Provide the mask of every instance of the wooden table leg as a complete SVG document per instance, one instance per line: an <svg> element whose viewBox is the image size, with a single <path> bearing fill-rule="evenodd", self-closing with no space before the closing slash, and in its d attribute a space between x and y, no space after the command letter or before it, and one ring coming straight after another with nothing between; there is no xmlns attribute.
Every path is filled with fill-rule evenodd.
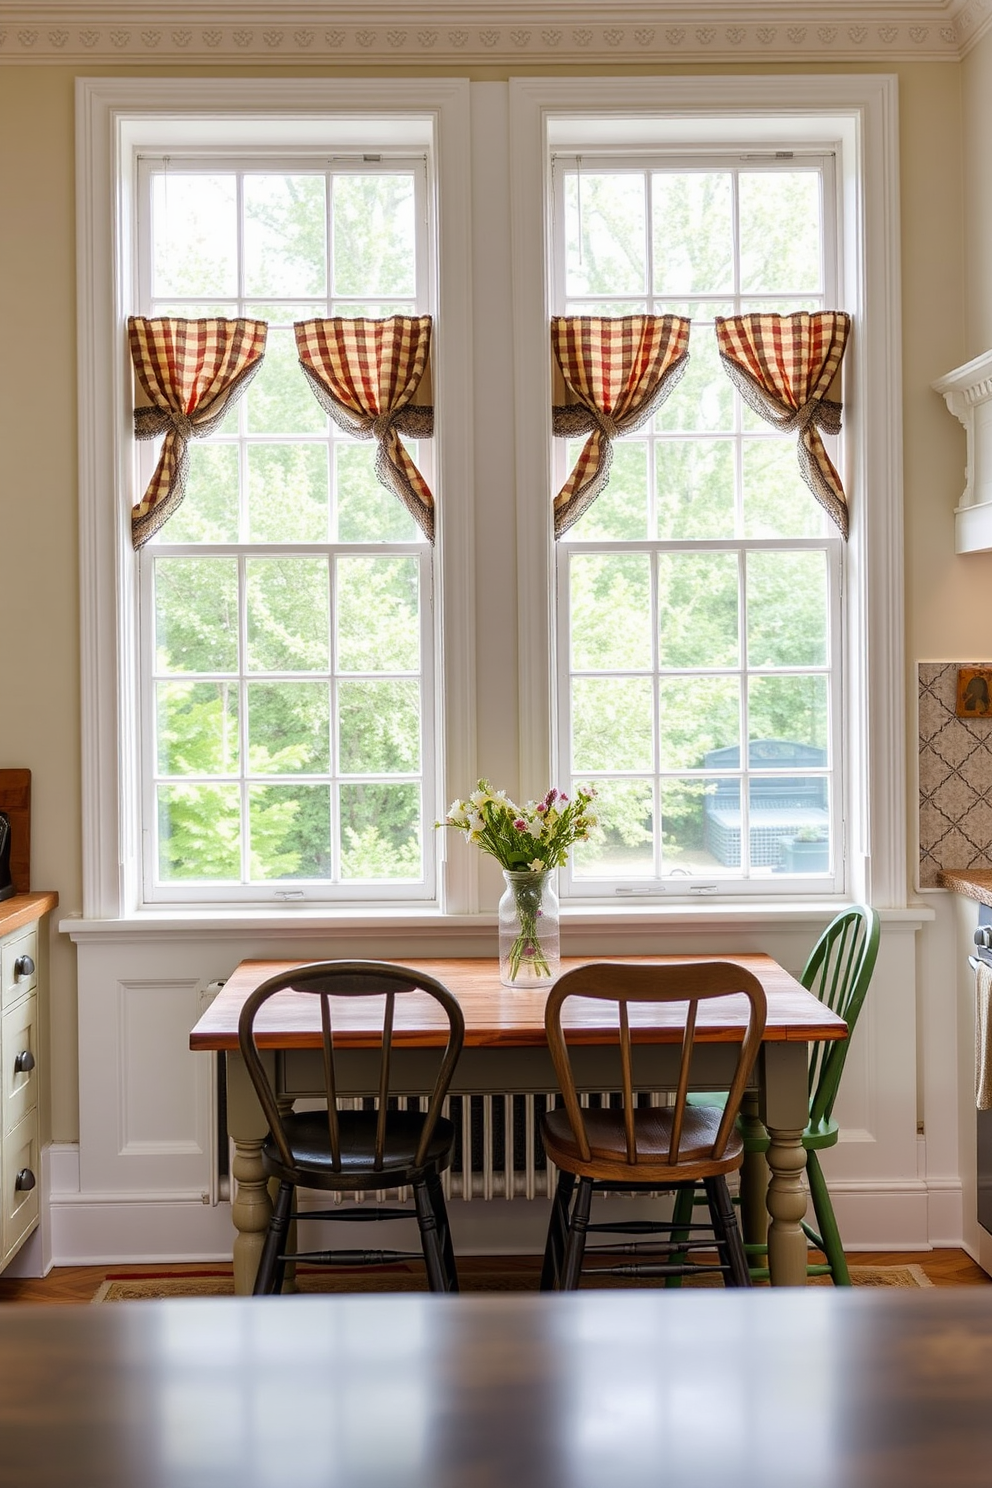
<svg viewBox="0 0 992 1488"><path fill-rule="evenodd" d="M801 1224L806 1212L806 1192L802 1181L806 1159L802 1136L808 1117L807 1048L804 1043L770 1042L763 1046L761 1058L763 1073L760 1107L770 1140L767 1159L770 1176L767 1195L767 1207L770 1218L768 1234L768 1260L771 1286L805 1286L807 1278L807 1242Z"/></svg>
<svg viewBox="0 0 992 1488"><path fill-rule="evenodd" d="M232 1198L232 1218L236 1232L233 1245L235 1295L251 1295L253 1288L265 1234L272 1212L272 1203L261 1161L261 1148L268 1128L240 1056L236 1054L227 1054L227 1073L228 1127L235 1148L232 1172L236 1185Z"/></svg>
<svg viewBox="0 0 992 1488"><path fill-rule="evenodd" d="M742 1231L745 1244L762 1246L767 1244L769 1216L766 1201L770 1177L767 1161L763 1153L746 1150L742 1166L740 1190ZM740 1122L745 1141L749 1138L763 1139L766 1135L764 1125L759 1116L759 1096L757 1091L747 1091L742 1102Z"/></svg>

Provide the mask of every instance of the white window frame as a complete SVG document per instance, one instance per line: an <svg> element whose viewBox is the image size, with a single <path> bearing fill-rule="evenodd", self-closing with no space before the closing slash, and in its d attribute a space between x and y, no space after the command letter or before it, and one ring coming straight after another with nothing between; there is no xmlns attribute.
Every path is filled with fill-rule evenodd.
<svg viewBox="0 0 992 1488"><path fill-rule="evenodd" d="M315 907L341 902L369 903L437 900L437 836L430 830L439 810L435 764L438 743L433 592L434 552L422 536L404 544L323 543L278 545L244 541L204 545L173 543L168 523L137 555L138 675L142 837L140 901L146 905L308 904ZM419 595L419 651L421 827L422 872L417 881L335 881L332 886L303 878L221 882L160 878L156 753L156 687L153 566L157 557L203 558L219 550L238 563L240 594L245 590L244 567L254 559L304 553L327 558L333 571L337 557L406 557L416 563ZM415 181L417 256L417 283L406 314L433 314L436 295L433 169L430 149L389 154L379 150L373 166L361 164L361 156L346 158L235 151L220 156L205 145L198 150L178 151L168 159L170 174L240 172L246 177L265 171L318 171L334 174L405 169ZM152 299L152 179L163 160L143 153L137 161L135 260L136 314L158 314ZM144 491L154 469L159 447L135 442L134 489ZM260 444L283 441L283 435L246 436L247 406L243 398L235 408L236 434L219 436L222 440ZM309 444L320 440L328 449L328 468L333 468L333 448L349 438L327 417L324 435L304 436ZM425 441L417 463L429 484L434 485L434 440ZM247 774L247 736L239 749L240 773L223 779L225 784L242 784ZM233 316L252 313L243 296L226 312ZM300 778L294 775L268 781L289 787ZM246 709L238 710L242 734L247 726ZM332 858L337 859L341 848L331 842ZM242 861L247 859L247 842L241 841ZM332 824L337 822L337 809L332 805ZM252 680L246 671L241 685Z"/></svg>
<svg viewBox="0 0 992 1488"><path fill-rule="evenodd" d="M845 757L842 745L843 675L841 590L846 547L835 527L823 516L824 539L759 539L729 536L700 543L649 538L629 543L591 542L591 553L630 551L648 555L653 575L661 553L711 551L735 555L740 568L747 553L765 550L814 551L825 554L828 652L823 670L827 686L830 869L798 877L742 870L728 872L722 864L680 871L677 859L665 865L660 879L649 873L621 875L577 875L571 858L562 873L561 894L575 901L605 902L622 897L796 896L843 892L846 880L844 804ZM792 139L779 137L775 150L758 151L673 148L620 155L608 147L594 153L555 148L553 160L549 231L553 258L552 311L557 314L584 313L571 305L566 291L564 255L564 177L579 162L582 175L614 171L651 174L663 170L784 170L803 166L818 173L821 203L821 309L841 303L836 283L838 221L834 152L805 144L792 150ZM585 550L575 527L556 542L555 610L557 707L553 730L558 777L574 788L585 776L570 769L570 683L569 558ZM742 843L753 840L749 829L751 805L748 745L740 747L740 835ZM552 455L554 489L561 489L570 468L563 439L554 439ZM692 318L689 355L702 337L713 338L712 326L702 324L704 314ZM651 472L663 457L666 436L660 436L648 464L648 490L652 490ZM738 446L742 436L739 426L713 436ZM664 775L658 756L661 742L655 737L653 775L659 782ZM765 425L762 431L744 438L783 439ZM661 673L656 656L650 670L657 688ZM648 256L652 255L652 233L646 222ZM740 573L740 603L745 604L746 589ZM691 428L671 437L691 439ZM744 688L749 673L738 670ZM742 647L747 627L742 623L740 633ZM657 599L657 581L652 579L652 594ZM657 645L657 627L652 621L652 634ZM787 152L789 159L768 158ZM733 301L732 291L721 298Z"/></svg>
<svg viewBox="0 0 992 1488"><path fill-rule="evenodd" d="M551 387L548 336L552 274L547 205L551 195L551 153L596 143L621 149L644 145L750 145L757 149L784 135L835 150L842 229L838 270L844 304L856 323L845 366L845 458L842 476L852 499L852 530L846 558L843 657L846 715L846 876L834 895L816 894L820 901L867 897L880 908L906 904L906 740L904 692L900 287L896 79L882 76L762 77L511 79L510 113L513 226L519 625L529 644L521 654L519 713L534 723L521 742L521 773L527 793L538 793L555 756L549 698L554 693L553 540L551 533Z"/></svg>
<svg viewBox="0 0 992 1488"><path fill-rule="evenodd" d="M147 908L141 899L135 558L129 537L134 462L125 320L136 304L134 253L136 162L139 152L202 143L206 120L214 146L310 148L314 145L374 149L400 141L428 143L435 159L439 321L445 328L444 356L436 359L434 392L437 424L444 432L436 463L438 493L471 490L471 413L468 84L462 80L182 79L80 79L77 83L79 369L84 917L90 919L140 918ZM473 545L472 514L466 503L452 501L437 542L433 620L446 727L436 766L438 796L447 797L475 766L473 692L474 630L468 574ZM436 912L441 903L464 905L475 892L463 860L447 866L447 880L423 910ZM442 626L446 605L460 617L457 625ZM333 916L336 907L328 899L321 910Z"/></svg>

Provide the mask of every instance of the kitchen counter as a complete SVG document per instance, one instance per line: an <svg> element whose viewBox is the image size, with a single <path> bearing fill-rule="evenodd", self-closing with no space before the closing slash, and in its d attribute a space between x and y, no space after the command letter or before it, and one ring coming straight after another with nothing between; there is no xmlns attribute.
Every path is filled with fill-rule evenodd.
<svg viewBox="0 0 992 1488"><path fill-rule="evenodd" d="M992 907L992 869L966 869L956 870L944 869L938 875L938 885L988 906Z"/></svg>
<svg viewBox="0 0 992 1488"><path fill-rule="evenodd" d="M56 907L58 903L58 894L53 892L42 892L38 893L19 893L8 899L0 902L0 938L38 920L43 915Z"/></svg>

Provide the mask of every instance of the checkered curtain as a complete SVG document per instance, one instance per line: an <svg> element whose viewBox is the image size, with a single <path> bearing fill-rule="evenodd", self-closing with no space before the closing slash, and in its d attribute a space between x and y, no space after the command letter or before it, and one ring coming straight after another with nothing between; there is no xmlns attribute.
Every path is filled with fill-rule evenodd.
<svg viewBox="0 0 992 1488"><path fill-rule="evenodd" d="M129 344L137 383L134 425L136 439L147 440L165 434L160 460L143 498L132 508L132 541L136 550L148 541L178 507L184 498L189 463L188 440L207 436L215 430L261 365L268 331L264 321L242 320L129 317L128 324ZM149 401L141 404L140 393Z"/></svg>
<svg viewBox="0 0 992 1488"><path fill-rule="evenodd" d="M559 538L587 509L607 485L613 456L613 440L642 426L667 397L684 372L688 361L689 320L676 316L637 315L618 318L594 317L553 317L551 323L552 350L565 385L567 402L553 405L553 433L561 438L590 433L573 471L553 502L555 534Z"/></svg>
<svg viewBox="0 0 992 1488"><path fill-rule="evenodd" d="M750 408L781 432L799 431L798 460L803 479L847 539L849 526L848 503L840 477L824 448L818 429L834 434L840 432L842 405L826 396L838 374L851 329L851 317L842 311L798 312L790 315L755 314L716 319L715 326L720 356L726 370Z"/></svg>
<svg viewBox="0 0 992 1488"><path fill-rule="evenodd" d="M400 432L419 439L433 436L433 407L413 404L428 367L432 324L431 316L394 316L382 319L342 318L296 322L295 333L300 364L320 404L341 428L358 439L375 439L378 444L375 467L378 480L402 501L430 541L434 540L434 499L427 484L401 442Z"/></svg>

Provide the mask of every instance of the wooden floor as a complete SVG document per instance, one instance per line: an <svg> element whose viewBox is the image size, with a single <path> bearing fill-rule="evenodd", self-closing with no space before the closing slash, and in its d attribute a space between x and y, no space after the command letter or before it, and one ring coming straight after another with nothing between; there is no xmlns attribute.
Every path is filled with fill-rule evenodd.
<svg viewBox="0 0 992 1488"><path fill-rule="evenodd" d="M159 1275L205 1272L212 1274L228 1268L210 1263L175 1265L149 1263L135 1266L113 1265L55 1268L43 1279L0 1279L0 1304L17 1302L54 1303L89 1303L106 1277L153 1273ZM990 1285L992 1281L961 1249L947 1249L928 1252L851 1252L848 1256L849 1264L873 1266L914 1264L920 1267L935 1286ZM459 1258L459 1270L468 1276L474 1271L532 1273L540 1268L540 1257Z"/></svg>

